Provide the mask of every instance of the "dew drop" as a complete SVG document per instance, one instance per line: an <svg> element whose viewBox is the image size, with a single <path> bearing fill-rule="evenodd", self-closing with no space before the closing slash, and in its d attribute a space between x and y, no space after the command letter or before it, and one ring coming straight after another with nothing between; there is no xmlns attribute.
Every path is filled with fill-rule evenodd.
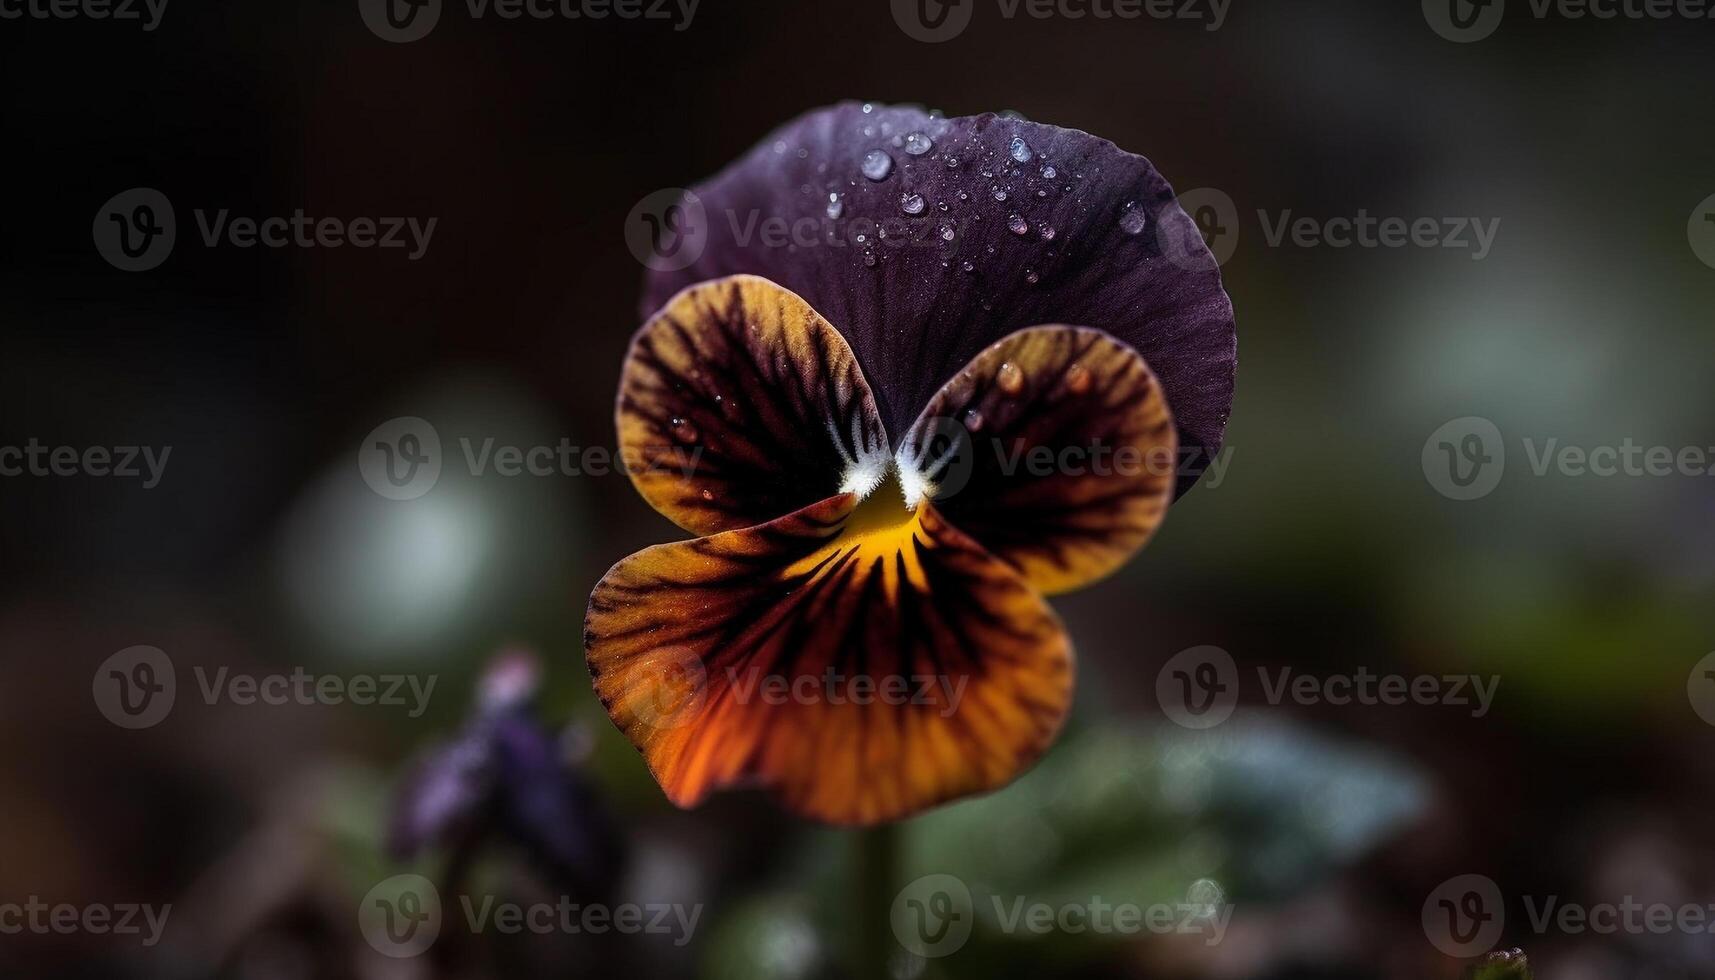
<svg viewBox="0 0 1715 980"><path fill-rule="evenodd" d="M1056 179L1058 175L1057 169L1051 164L1042 166L1040 174L1043 178L1051 180Z"/></svg>
<svg viewBox="0 0 1715 980"><path fill-rule="evenodd" d="M1043 241L1053 241L1057 234L1056 230L1051 226L1044 225L1039 232L1040 236Z"/></svg>
<svg viewBox="0 0 1715 980"><path fill-rule="evenodd" d="M1026 282L1033 285L1037 284L1040 280L1039 274L1035 271L1027 268L1025 278Z"/></svg>
<svg viewBox="0 0 1715 980"><path fill-rule="evenodd" d="M963 423L966 429L971 432L975 433L981 430L985 421L984 417L980 411L976 409L970 409L965 412Z"/></svg>
<svg viewBox="0 0 1715 980"><path fill-rule="evenodd" d="M961 263L961 268L963 272L970 273L974 271L974 264L967 260Z"/></svg>
<svg viewBox="0 0 1715 980"><path fill-rule="evenodd" d="M951 223L943 224L940 228L940 237L945 241L950 241L954 240L956 233L955 227Z"/></svg>
<svg viewBox="0 0 1715 980"><path fill-rule="evenodd" d="M861 111L865 114L871 114L874 110L874 105L866 102L862 106Z"/></svg>
<svg viewBox="0 0 1715 980"><path fill-rule="evenodd" d="M684 418L674 417L671 421L671 430L674 437L684 443L693 443L698 440L699 434L696 428Z"/></svg>
<svg viewBox="0 0 1715 980"><path fill-rule="evenodd" d="M945 164L948 169L956 169L960 166L960 162L957 157L956 157L950 155L945 158Z"/></svg>
<svg viewBox="0 0 1715 980"><path fill-rule="evenodd" d="M1090 389L1092 380L1089 370L1080 364L1073 364L1067 371L1065 378L1067 390L1074 395L1082 395Z"/></svg>
<svg viewBox="0 0 1715 980"><path fill-rule="evenodd" d="M865 252L863 259L865 266L873 268L877 263L876 255L872 252Z"/></svg>
<svg viewBox="0 0 1715 980"><path fill-rule="evenodd" d="M884 179L891 173L893 165L892 158L884 151L877 149L868 152L863 159L861 166L861 170L864 176L873 181L880 181Z"/></svg>
<svg viewBox="0 0 1715 980"><path fill-rule="evenodd" d="M700 491L701 498L705 501L712 501L715 495L712 489L705 488Z"/></svg>
<svg viewBox="0 0 1715 980"><path fill-rule="evenodd" d="M1029 226L1027 222L1021 215L1014 214L1009 216L1007 226L1010 231L1015 234L1022 236L1029 232Z"/></svg>
<svg viewBox="0 0 1715 980"><path fill-rule="evenodd" d="M992 188L992 195L994 200L998 202L1005 202L1008 198L1008 194L1005 189L998 187Z"/></svg>
<svg viewBox="0 0 1715 980"><path fill-rule="evenodd" d="M828 202L826 206L826 214L829 219L838 220L843 215L844 207L844 202L842 196L836 192L830 192L828 196Z"/></svg>
<svg viewBox="0 0 1715 980"><path fill-rule="evenodd" d="M1012 159L1020 163L1030 162L1034 157L1034 153L1023 138L1015 136L1010 140L1009 152Z"/></svg>
<svg viewBox="0 0 1715 980"><path fill-rule="evenodd" d="M1122 231L1130 235L1140 234L1145 228L1147 224L1147 217L1142 209L1137 209L1134 202L1127 205L1119 220L1119 224Z"/></svg>
<svg viewBox="0 0 1715 980"><path fill-rule="evenodd" d="M997 371L996 382L1001 391L1008 396L1016 396L1023 390L1023 371L1016 365L1011 362L1004 362Z"/></svg>
<svg viewBox="0 0 1715 980"><path fill-rule="evenodd" d="M905 139L904 148L907 153L913 156L920 156L929 152L933 147L933 140L923 132L918 131L910 133Z"/></svg>
<svg viewBox="0 0 1715 980"><path fill-rule="evenodd" d="M916 215L922 213L925 207L925 200L921 195L913 193L907 193L901 196L900 205L901 209L905 214Z"/></svg>

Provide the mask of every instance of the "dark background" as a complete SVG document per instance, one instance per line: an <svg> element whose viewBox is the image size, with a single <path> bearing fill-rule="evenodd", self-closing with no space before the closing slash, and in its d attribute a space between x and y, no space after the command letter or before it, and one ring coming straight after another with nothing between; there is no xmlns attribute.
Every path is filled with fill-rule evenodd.
<svg viewBox="0 0 1715 980"><path fill-rule="evenodd" d="M591 697L579 642L585 596L608 565L643 545L682 537L620 477L472 479L455 465L427 497L396 503L369 493L354 462L363 435L397 415L428 418L444 440L612 445L611 404L642 281L622 228L639 198L702 180L800 111L847 98L920 103L952 115L1003 110L1097 134L1150 158L1177 188L1218 187L1237 203L1241 238L1225 272L1238 317L1240 363L1226 479L1182 499L1154 543L1114 579L1059 601L1081 656L1075 718L1039 768L1010 789L905 825L908 876L945 871L1011 895L1168 903L1209 877L1237 910L1224 943L1209 949L1171 937L978 935L964 952L929 962L893 955L898 976L1436 977L1457 974L1419 922L1425 896L1455 874L1489 875L1508 897L1506 934L1548 978L1715 976L1711 936L1534 933L1520 897L1706 904L1715 898L1715 850L1708 837L1715 734L1696 714L1694 665L1715 646L1715 478L1533 476L1520 442L1715 446L1710 314L1715 278L1687 241L1687 221L1715 188L1710 62L1715 21L1537 18L1518 0L1492 38L1462 45L1438 37L1415 2L1234 3L1221 31L1177 20L1006 19L982 0L962 37L932 46L908 38L885 4L703 0L692 22L474 19L456 2L423 41L391 45L368 31L352 3L173 3L157 28L88 20L0 20L7 206L0 228L0 444L172 446L162 484L86 477L0 478L0 901L175 903L161 947L90 935L0 935L0 969L14 976L431 976L439 965L374 957L355 928L358 897L396 868L378 850L386 790L411 754L457 727L489 654L519 644L543 657L549 722L581 721L596 743L585 774L629 839L626 894L707 904L693 943L482 938L456 974L824 976L841 972L849 835L802 825L742 792L685 814L670 807ZM1204 734L1172 726L1155 698L1157 670L1176 652L1207 643L1227 649L1243 671L1499 675L1496 707L1482 719L1454 706L1272 706L1251 683L1233 721ZM431 709L201 704L191 668L438 675ZM430 248L414 263L397 250L204 247L194 209L242 215L437 217ZM1494 251L1268 246L1256 212L1501 219ZM97 664L138 643L165 649L181 673L174 714L143 732L108 725L90 697ZM1439 496L1419 466L1425 439L1447 420L1476 415L1507 433L1508 470L1495 493L1466 503ZM105 201L134 186L160 189L177 209L178 245L158 269L122 273L95 250L90 224ZM498 852L495 888L528 888L529 865Z"/></svg>

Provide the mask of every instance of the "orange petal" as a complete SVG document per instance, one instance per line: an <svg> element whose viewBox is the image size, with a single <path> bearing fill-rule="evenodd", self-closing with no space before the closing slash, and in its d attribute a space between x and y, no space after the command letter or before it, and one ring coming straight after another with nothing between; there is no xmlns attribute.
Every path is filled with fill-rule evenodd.
<svg viewBox="0 0 1715 980"><path fill-rule="evenodd" d="M692 806L715 788L738 784L767 785L795 813L838 824L869 824L903 817L938 803L1005 785L1051 743L1070 704L1071 646L1058 619L1030 584L940 517L929 504L907 512L889 486L859 505L854 494L836 496L763 526L650 548L619 563L600 581L589 602L585 642L595 688L615 723L636 744L668 796L680 806Z"/></svg>
<svg viewBox="0 0 1715 980"><path fill-rule="evenodd" d="M1138 352L1100 330L1051 324L1023 329L988 347L940 390L905 437L899 454L904 468L954 525L1018 568L1031 583L1048 594L1077 588L1115 571L1152 536L1173 496L1177 434L1161 388Z"/></svg>
<svg viewBox="0 0 1715 980"><path fill-rule="evenodd" d="M869 389L845 339L797 295L757 276L735 276L699 284L678 294L636 334L624 365L616 412L621 454L638 489L653 506L688 531L705 534L757 525L847 490L868 491L880 479L887 461L886 439Z"/></svg>

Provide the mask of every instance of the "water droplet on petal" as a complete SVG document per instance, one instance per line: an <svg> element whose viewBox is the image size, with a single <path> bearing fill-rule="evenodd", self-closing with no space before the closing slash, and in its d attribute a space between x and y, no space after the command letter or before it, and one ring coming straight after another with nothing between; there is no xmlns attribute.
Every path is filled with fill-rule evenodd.
<svg viewBox="0 0 1715 980"><path fill-rule="evenodd" d="M980 411L976 409L970 409L965 412L963 424L967 430L973 433L980 431L985 421L984 417Z"/></svg>
<svg viewBox="0 0 1715 980"><path fill-rule="evenodd" d="M920 156L929 152L933 147L933 140L927 135L919 131L910 133L905 139L904 148L909 155Z"/></svg>
<svg viewBox="0 0 1715 980"><path fill-rule="evenodd" d="M701 498L705 501L712 501L715 495L712 489L705 488L700 491Z"/></svg>
<svg viewBox="0 0 1715 980"><path fill-rule="evenodd" d="M861 111L865 114L871 114L874 110L874 105L866 102L862 106Z"/></svg>
<svg viewBox="0 0 1715 980"><path fill-rule="evenodd" d="M954 240L956 233L955 227L951 224L943 224L940 228L940 237L945 241L950 241Z"/></svg>
<svg viewBox="0 0 1715 980"><path fill-rule="evenodd" d="M674 437L684 443L695 443L699 437L698 430L686 419L675 417L671 419L671 430Z"/></svg>
<svg viewBox="0 0 1715 980"><path fill-rule="evenodd" d="M1017 365L1010 362L1004 362L997 371L996 382L1001 391L1008 396L1015 396L1023 390L1023 372Z"/></svg>
<svg viewBox="0 0 1715 980"><path fill-rule="evenodd" d="M961 263L961 268L963 272L970 273L974 271L974 264L968 260Z"/></svg>
<svg viewBox="0 0 1715 980"><path fill-rule="evenodd" d="M925 201L921 195L913 193L907 193L901 196L900 207L906 214L915 215L922 213L925 207Z"/></svg>
<svg viewBox="0 0 1715 980"><path fill-rule="evenodd" d="M1130 235L1136 235L1141 233L1147 225L1147 217L1143 210L1136 207L1134 202L1127 205L1119 220L1121 230Z"/></svg>
<svg viewBox="0 0 1715 980"><path fill-rule="evenodd" d="M826 206L826 214L829 219L838 220L843 215L844 205L842 196L836 192L830 192L828 196L828 202Z"/></svg>
<svg viewBox="0 0 1715 980"><path fill-rule="evenodd" d="M1030 162L1034 157L1034 153L1023 138L1014 136L1010 141L1009 152L1012 159L1020 163Z"/></svg>
<svg viewBox="0 0 1715 980"><path fill-rule="evenodd" d="M1008 194L1005 190L997 186L992 189L992 195L994 200L998 202L1003 202L1007 200Z"/></svg>
<svg viewBox="0 0 1715 980"><path fill-rule="evenodd" d="M866 252L864 255L863 260L866 267L874 267L877 263L876 255L872 252Z"/></svg>
<svg viewBox="0 0 1715 980"><path fill-rule="evenodd" d="M861 170L864 176L873 181L880 181L886 178L891 172L893 165L893 160L886 152L876 149L868 152L862 161Z"/></svg>
<svg viewBox="0 0 1715 980"><path fill-rule="evenodd" d="M1058 175L1057 170L1052 164L1042 166L1040 173L1043 178L1051 180L1056 179Z"/></svg>
<svg viewBox="0 0 1715 980"><path fill-rule="evenodd" d="M945 164L948 169L957 169L960 165L960 161L955 157L950 155L945 158Z"/></svg>
<svg viewBox="0 0 1715 980"><path fill-rule="evenodd" d="M1025 277L1027 283L1034 285L1038 283L1040 279L1039 273L1031 269L1027 269Z"/></svg>
<svg viewBox="0 0 1715 980"><path fill-rule="evenodd" d="M1066 373L1065 380L1067 390L1074 395L1082 395L1090 389L1092 380L1089 370L1080 364L1073 364Z"/></svg>
<svg viewBox="0 0 1715 980"><path fill-rule="evenodd" d="M1017 235L1025 235L1029 230L1029 226L1027 222L1021 215L1014 214L1009 216L1007 226L1010 231Z"/></svg>

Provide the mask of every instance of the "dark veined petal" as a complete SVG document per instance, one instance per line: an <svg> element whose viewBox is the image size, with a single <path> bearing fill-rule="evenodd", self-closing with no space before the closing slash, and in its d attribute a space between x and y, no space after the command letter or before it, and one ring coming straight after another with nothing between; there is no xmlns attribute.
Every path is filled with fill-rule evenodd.
<svg viewBox="0 0 1715 980"><path fill-rule="evenodd" d="M1058 619L1030 584L940 517L929 503L910 513L886 487L859 507L854 495L840 495L759 527L650 548L615 565L592 594L586 621L586 650L595 688L615 723L637 746L670 799L689 807L720 786L769 786L793 812L832 823L867 824L903 817L937 803L999 787L1017 775L1050 744L1068 708L1072 685L1071 646Z"/></svg>
<svg viewBox="0 0 1715 980"><path fill-rule="evenodd" d="M616 411L621 453L636 487L651 504L686 530L705 534L762 524L840 492L868 492L886 471L887 445L870 391L845 339L799 296L755 276L737 276L692 286L672 298L636 335L624 364Z"/></svg>
<svg viewBox="0 0 1715 980"><path fill-rule="evenodd" d="M902 465L921 480L945 518L993 553L1018 567L1033 585L1049 594L1077 588L1114 571L1151 537L1173 496L1176 434L1160 385L1138 353L1102 331L1051 324L1029 328L1006 337L978 355L936 394L901 446Z"/></svg>
<svg viewBox="0 0 1715 980"><path fill-rule="evenodd" d="M650 273L645 314L690 283L736 273L760 274L799 294L848 337L875 396L893 445L944 381L985 347L1020 328L1043 323L1072 323L1102 329L1136 349L1154 370L1172 408L1185 461L1177 490L1187 490L1221 443L1232 401L1236 355L1233 312L1216 263L1194 234L1172 188L1148 161L1087 133L989 114L942 120L913 108L865 107L851 103L811 112L785 125L720 174L694 189L707 219L707 241L700 258L685 269Z"/></svg>

